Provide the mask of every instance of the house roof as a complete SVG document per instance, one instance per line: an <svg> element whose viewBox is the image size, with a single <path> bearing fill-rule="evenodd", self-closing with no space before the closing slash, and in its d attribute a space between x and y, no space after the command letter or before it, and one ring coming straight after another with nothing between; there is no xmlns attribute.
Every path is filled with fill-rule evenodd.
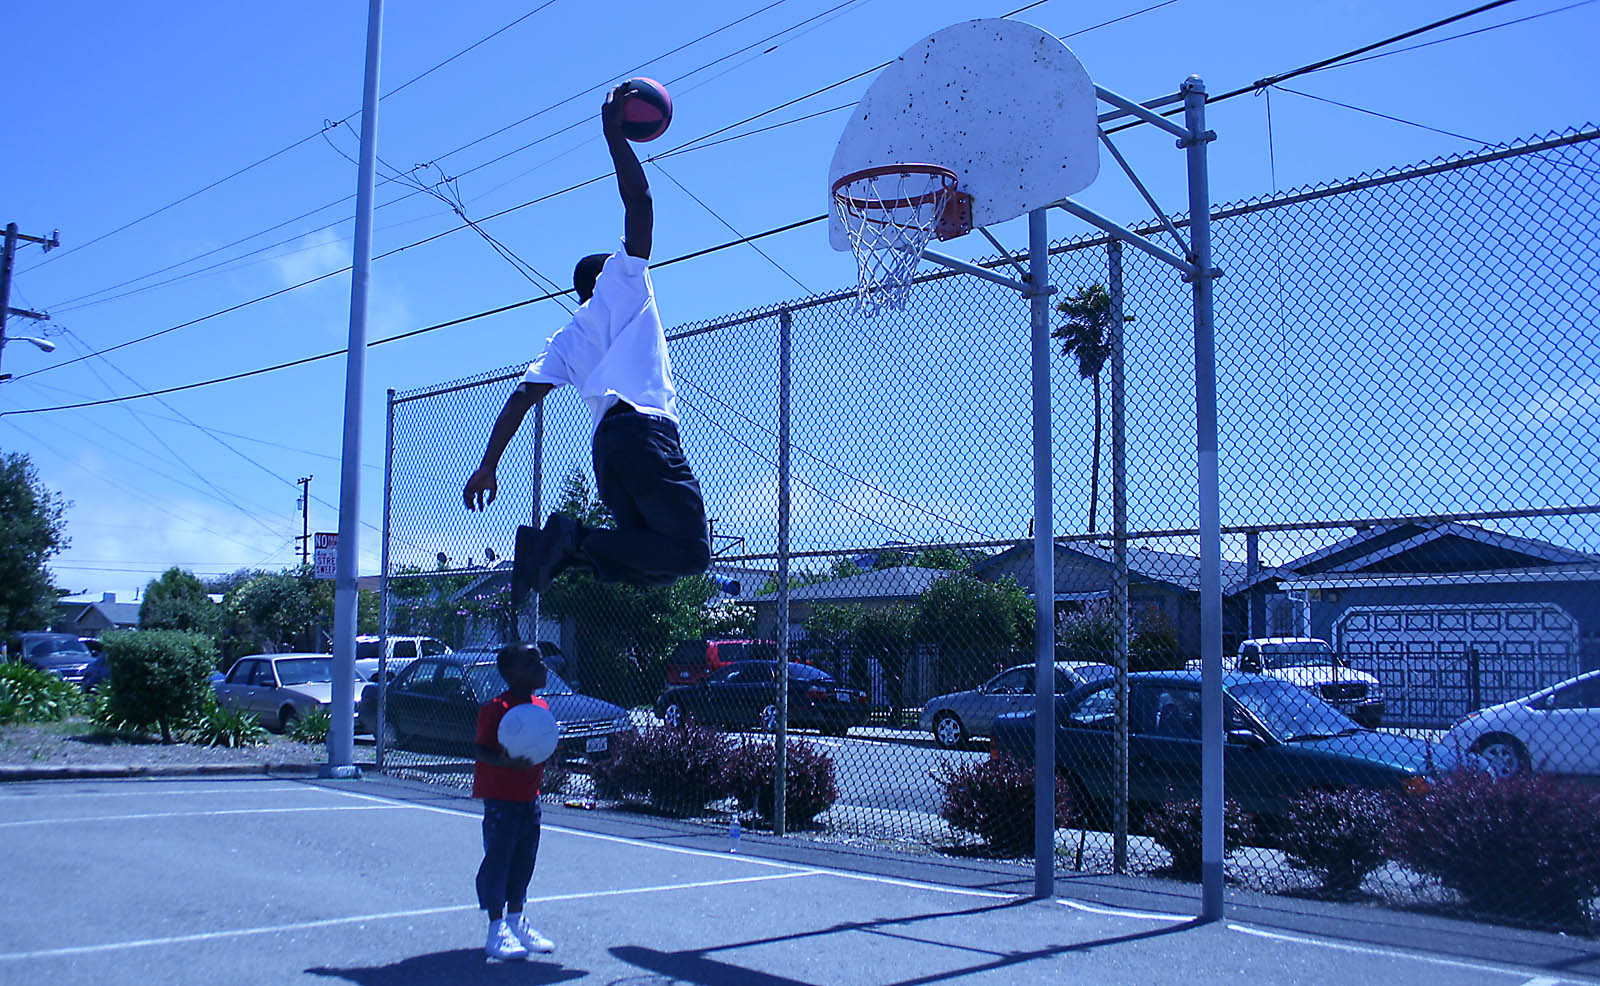
<svg viewBox="0 0 1600 986"><path fill-rule="evenodd" d="M1546 584L1556 582L1600 582L1600 566L1599 565L1547 566L1502 570L1479 570L1459 572L1385 573L1324 573L1288 578L1281 585L1288 590L1444 586L1460 586L1533 582Z"/></svg>
<svg viewBox="0 0 1600 986"><path fill-rule="evenodd" d="M1284 564L1285 577L1299 579L1315 573L1486 572L1557 565L1600 565L1600 557L1544 541L1509 534L1466 523L1406 521L1380 524Z"/></svg>
<svg viewBox="0 0 1600 986"><path fill-rule="evenodd" d="M75 624L81 624L90 611L98 611L105 620L114 626L138 626L141 604L128 602L99 602L60 602L61 611Z"/></svg>
<svg viewBox="0 0 1600 986"><path fill-rule="evenodd" d="M1199 592L1201 577L1201 561L1197 557L1128 545L1127 561L1131 578L1137 581L1166 583L1193 592ZM1115 553L1112 547L1094 542L1075 541L1055 544L1057 557L1074 555L1105 567L1107 580L1115 563ZM1028 544L1010 548L976 567L979 575L1015 564L1019 557L1032 557L1033 546ZM1226 592L1231 593L1246 576L1247 568L1244 564L1222 559L1222 582ZM1097 587L1065 584L1065 570L1057 567L1056 598L1072 598L1082 593L1103 591ZM1031 569L1019 574L1019 581L1031 582Z"/></svg>
<svg viewBox="0 0 1600 986"><path fill-rule="evenodd" d="M789 589L790 602L826 602L883 599L913 599L921 596L934 582L958 573L943 569L935 569L906 566L872 571ZM777 601L777 594L773 592L751 597L748 601L755 603L769 603Z"/></svg>

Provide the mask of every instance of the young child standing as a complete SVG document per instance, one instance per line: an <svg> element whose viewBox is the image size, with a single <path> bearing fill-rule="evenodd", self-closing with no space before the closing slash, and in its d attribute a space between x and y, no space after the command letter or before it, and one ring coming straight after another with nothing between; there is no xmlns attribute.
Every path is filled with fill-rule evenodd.
<svg viewBox="0 0 1600 986"><path fill-rule="evenodd" d="M477 899L490 920L485 948L488 957L499 960L525 959L529 952L550 953L554 944L529 925L523 912L527 889L534 869L540 837L541 808L538 801L543 771L541 766L525 758L509 756L497 738L501 720L512 707L526 702L549 708L535 692L546 684L547 676L540 649L533 643L513 643L499 650L496 663L508 690L480 706L476 734L476 758L472 795L484 801L483 833L484 857L476 876Z"/></svg>

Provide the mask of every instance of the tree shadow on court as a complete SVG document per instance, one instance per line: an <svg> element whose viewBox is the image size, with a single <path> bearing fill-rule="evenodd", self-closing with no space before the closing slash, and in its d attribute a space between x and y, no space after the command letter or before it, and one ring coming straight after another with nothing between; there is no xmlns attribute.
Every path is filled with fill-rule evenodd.
<svg viewBox="0 0 1600 986"><path fill-rule="evenodd" d="M545 961L494 962L487 960L481 949L458 949L449 951L412 956L387 965L349 968L313 967L304 971L333 979L341 979L360 986L458 986L462 983L486 984L513 983L524 986L559 983L584 977L589 974L584 970L563 967L560 963Z"/></svg>
<svg viewBox="0 0 1600 986"><path fill-rule="evenodd" d="M900 980L890 986L924 986L949 981L957 981L966 976L1008 970L1020 976L1026 972L1028 963L1077 952L1083 952L1177 934L1202 926L1204 922L1197 920L1178 921L1164 927L1088 940L1066 942L1023 951L955 945L931 929L918 936L916 926L922 923L971 916L1034 905L1029 897L957 911L945 911L860 922L844 922L822 928L695 949L665 952L641 946L617 946L609 950L616 958L661 977L676 986L818 986L822 984L766 973L720 960L715 953L782 943L793 943L815 939L825 954L846 954L850 948L841 932L880 935L913 945L921 943L943 951L958 948L971 954L972 961L966 966Z"/></svg>

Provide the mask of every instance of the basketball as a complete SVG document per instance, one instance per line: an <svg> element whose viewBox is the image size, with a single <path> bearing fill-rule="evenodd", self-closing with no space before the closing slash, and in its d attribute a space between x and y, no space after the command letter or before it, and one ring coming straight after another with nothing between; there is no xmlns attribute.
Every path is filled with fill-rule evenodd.
<svg viewBox="0 0 1600 986"><path fill-rule="evenodd" d="M558 726L552 713L543 706L527 703L513 706L501 720L498 730L498 739L510 757L523 757L536 763L542 763L554 753L558 739Z"/></svg>
<svg viewBox="0 0 1600 986"><path fill-rule="evenodd" d="M665 133L672 119L672 103L670 95L662 84L652 79L639 77L624 83L630 89L622 95L621 126L623 134L629 141L639 142L652 141Z"/></svg>

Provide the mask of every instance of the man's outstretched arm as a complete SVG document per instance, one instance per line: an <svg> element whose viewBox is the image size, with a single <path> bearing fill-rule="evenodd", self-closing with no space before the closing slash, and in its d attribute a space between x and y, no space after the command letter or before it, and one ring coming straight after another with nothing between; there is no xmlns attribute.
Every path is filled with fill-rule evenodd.
<svg viewBox="0 0 1600 986"><path fill-rule="evenodd" d="M528 410L544 398L554 388L550 383L524 383L517 385L494 422L486 449L478 466L465 485L463 497L467 510L484 510L497 496L497 468L504 451L519 428Z"/></svg>
<svg viewBox="0 0 1600 986"><path fill-rule="evenodd" d="M647 179L630 143L621 131L621 97L625 90L626 83L610 91L602 107L603 130L613 161L625 214L625 248L628 254L637 258L648 260L652 249L653 229L653 202Z"/></svg>

